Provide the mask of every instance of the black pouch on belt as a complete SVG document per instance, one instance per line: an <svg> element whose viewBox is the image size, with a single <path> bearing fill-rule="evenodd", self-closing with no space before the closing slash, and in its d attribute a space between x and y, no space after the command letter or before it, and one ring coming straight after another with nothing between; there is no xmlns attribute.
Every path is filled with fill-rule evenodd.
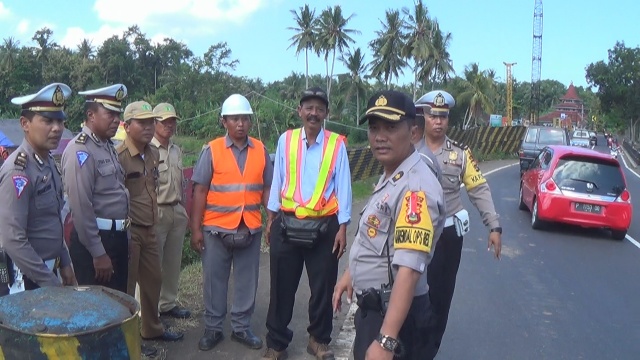
<svg viewBox="0 0 640 360"><path fill-rule="evenodd" d="M0 249L0 284L4 285L6 284L10 284L11 280L10 271L9 272L10 261L8 256L4 250L5 249Z"/></svg>
<svg viewBox="0 0 640 360"><path fill-rule="evenodd" d="M218 233L219 236L224 245L229 249L233 249L244 248L248 247L252 240L252 235L249 233L238 233L234 234L224 233Z"/></svg>
<svg viewBox="0 0 640 360"><path fill-rule="evenodd" d="M329 217L319 218L299 218L292 214L282 213L282 222L283 242L298 246L310 248L314 247L319 238L327 232Z"/></svg>

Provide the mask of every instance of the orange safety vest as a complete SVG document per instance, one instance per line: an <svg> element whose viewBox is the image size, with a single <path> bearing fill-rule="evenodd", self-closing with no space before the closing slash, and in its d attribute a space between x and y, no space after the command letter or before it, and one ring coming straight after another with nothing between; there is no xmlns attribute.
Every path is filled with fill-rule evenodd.
<svg viewBox="0 0 640 360"><path fill-rule="evenodd" d="M256 230L262 227L260 206L262 202L263 188L263 173L265 168L266 158L264 146L259 140L249 137L254 146L247 146L247 157L243 174L239 169L232 150L226 146L225 137L211 140L209 145L214 163L210 189L207 196L207 202L203 222L203 226L214 226L230 230L237 229L242 219L250 230Z"/></svg>
<svg viewBox="0 0 640 360"><path fill-rule="evenodd" d="M312 217L322 217L335 214L338 210L338 203L334 190L328 199L324 199L324 195L334 171L340 144L344 142L344 137L324 129L323 151L318 178L311 198L307 202L303 201L301 193L301 183L302 140L301 133L302 129L288 130L286 134L285 161L285 183L281 195L281 207L283 211L292 212L299 218Z"/></svg>

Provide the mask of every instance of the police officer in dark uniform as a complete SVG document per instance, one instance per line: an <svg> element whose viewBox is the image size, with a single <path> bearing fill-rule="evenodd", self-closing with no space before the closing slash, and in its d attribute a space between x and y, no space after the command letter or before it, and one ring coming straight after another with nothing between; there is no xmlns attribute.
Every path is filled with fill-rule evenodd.
<svg viewBox="0 0 640 360"><path fill-rule="evenodd" d="M80 133L68 144L63 153L62 162L64 184L74 223L69 251L78 275L78 282L82 285L101 285L127 293L128 265L128 226L129 194L124 184L124 172L110 138L114 136L118 128L122 111L122 101L127 95L127 88L122 83L102 88L78 93L85 96L85 125Z"/></svg>
<svg viewBox="0 0 640 360"><path fill-rule="evenodd" d="M437 353L446 327L460 261L464 234L469 231L469 216L467 210L463 208L461 197L462 191L460 187L464 186L471 201L480 213L484 224L489 228L488 248L494 247L495 258L499 258L501 250L501 237L502 229L498 221L499 217L495 210L489 186L482 174L469 148L452 140L447 137L449 109L455 105L455 99L444 90L435 90L424 95L416 102L416 106L422 108L425 120L425 130L424 137L426 145L435 155L442 170L441 184L444 191L446 207L446 218L442 235L435 250L432 261L428 269L428 277L430 300L432 304L430 311L433 327L429 332L429 345L423 359L432 359Z"/></svg>
<svg viewBox="0 0 640 360"><path fill-rule="evenodd" d="M355 239L350 251L349 266L335 288L333 298L334 312L340 309L342 295L346 290L349 300L355 289L359 307L355 315L356 336L352 347L355 360L375 359L422 359L426 348L426 341L428 325L428 317L425 310L429 307L427 272L434 248L444 226L444 194L436 176L424 161L411 142L415 118L414 104L407 95L394 91L383 91L374 95L369 101L368 108L360 123L369 122L368 136L371 150L376 158L383 166L384 172L361 214Z"/></svg>
<svg viewBox="0 0 640 360"><path fill-rule="evenodd" d="M76 285L76 280L68 250L63 239L63 226L61 216L63 201L62 181L59 169L49 151L57 148L63 133L66 116L63 110L66 98L71 94L71 90L66 84L54 83L45 87L35 94L20 97L12 99L12 103L22 106L20 122L25 134L23 142L6 160L0 170L0 263L0 296L10 293L8 285L12 282L11 293L47 286ZM62 282L55 273L59 270Z"/></svg>

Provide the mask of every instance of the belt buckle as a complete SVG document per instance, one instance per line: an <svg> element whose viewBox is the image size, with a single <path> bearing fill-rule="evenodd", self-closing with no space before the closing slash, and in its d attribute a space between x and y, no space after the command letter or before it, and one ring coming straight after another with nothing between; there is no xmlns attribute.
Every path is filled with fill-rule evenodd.
<svg viewBox="0 0 640 360"><path fill-rule="evenodd" d="M128 217L124 220L123 226L124 224L124 229L122 230L126 231L130 228L131 224L131 219L132 218Z"/></svg>

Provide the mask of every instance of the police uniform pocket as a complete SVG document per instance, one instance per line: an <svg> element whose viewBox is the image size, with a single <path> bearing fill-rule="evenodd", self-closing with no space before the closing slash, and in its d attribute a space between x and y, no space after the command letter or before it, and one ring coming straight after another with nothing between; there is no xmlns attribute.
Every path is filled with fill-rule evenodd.
<svg viewBox="0 0 640 360"><path fill-rule="evenodd" d="M161 162L158 166L158 170L162 175L162 173L167 171L169 168L167 164L163 162Z"/></svg>
<svg viewBox="0 0 640 360"><path fill-rule="evenodd" d="M48 208L57 208L57 204L56 199L56 194L51 186L43 192L36 191L36 195L34 200L36 208L41 210Z"/></svg>
<svg viewBox="0 0 640 360"><path fill-rule="evenodd" d="M385 243L390 236L389 230L391 225L391 216L377 212L363 215L363 222L360 228L359 238L362 245L370 250L375 252L378 256L382 254L385 247Z"/></svg>
<svg viewBox="0 0 640 360"><path fill-rule="evenodd" d="M98 166L98 171L101 176L109 176L115 174L116 169L114 168L116 167L111 164L103 166L99 167Z"/></svg>

